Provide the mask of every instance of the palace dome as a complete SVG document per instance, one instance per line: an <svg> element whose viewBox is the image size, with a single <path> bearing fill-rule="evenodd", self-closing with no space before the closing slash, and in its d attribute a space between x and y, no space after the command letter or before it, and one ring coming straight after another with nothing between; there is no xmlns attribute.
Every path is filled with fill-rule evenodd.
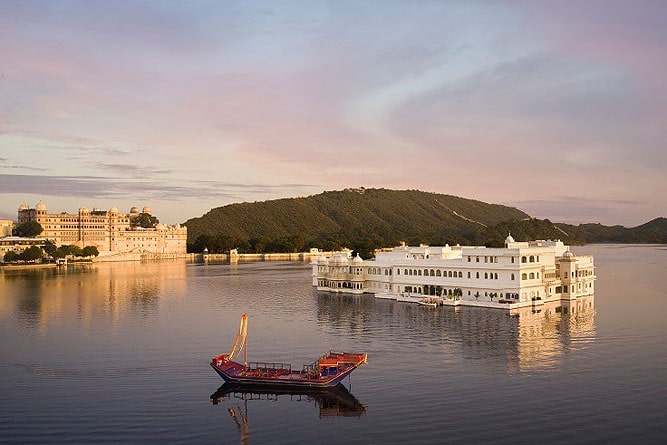
<svg viewBox="0 0 667 445"><path fill-rule="evenodd" d="M354 262L352 263L362 263L363 261L363 259L358 255L360 254L357 254L352 261Z"/></svg>
<svg viewBox="0 0 667 445"><path fill-rule="evenodd" d="M30 210L29 209L29 205L25 203L24 203L19 206L18 211Z"/></svg>
<svg viewBox="0 0 667 445"><path fill-rule="evenodd" d="M131 207L130 212L132 214L138 214L139 212L139 211L138 207Z"/></svg>
<svg viewBox="0 0 667 445"><path fill-rule="evenodd" d="M345 253L337 253L332 256L330 261L330 265L339 266L347 265L348 263L348 259Z"/></svg>
<svg viewBox="0 0 667 445"><path fill-rule="evenodd" d="M112 206L109 211L110 214L117 214L118 212L118 208L116 206Z"/></svg>
<svg viewBox="0 0 667 445"><path fill-rule="evenodd" d="M142 210L142 213L151 214L151 208L148 206L144 206Z"/></svg>
<svg viewBox="0 0 667 445"><path fill-rule="evenodd" d="M79 213L89 213L89 209L88 208L84 206L84 207L79 208Z"/></svg>
<svg viewBox="0 0 667 445"><path fill-rule="evenodd" d="M47 211L47 206L41 201L39 201L36 205L35 209L39 211Z"/></svg>

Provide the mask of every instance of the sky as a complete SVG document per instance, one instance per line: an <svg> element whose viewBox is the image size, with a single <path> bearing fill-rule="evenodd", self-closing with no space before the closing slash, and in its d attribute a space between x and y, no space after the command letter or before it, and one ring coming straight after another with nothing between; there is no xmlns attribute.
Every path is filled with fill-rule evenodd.
<svg viewBox="0 0 667 445"><path fill-rule="evenodd" d="M667 2L659 0L373 1L248 1L0 0L0 218L16 219L19 204L44 202L51 213L74 212L80 207L107 209L149 206L162 223L180 223L226 204L311 195L351 187L424 190L517 207L535 217L576 224L594 222L632 227L667 214Z"/></svg>

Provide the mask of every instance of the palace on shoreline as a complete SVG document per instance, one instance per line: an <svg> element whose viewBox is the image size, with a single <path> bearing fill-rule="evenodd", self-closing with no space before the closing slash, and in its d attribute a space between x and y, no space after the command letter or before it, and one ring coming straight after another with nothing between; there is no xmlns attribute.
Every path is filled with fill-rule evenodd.
<svg viewBox="0 0 667 445"><path fill-rule="evenodd" d="M572 300L594 294L594 261L591 255L574 255L562 241L541 240L517 243L510 235L506 239L504 248L489 248L482 246L426 246L412 247L404 245L376 252L376 259L364 261L359 256L353 257L350 251L338 252L328 258L321 256L312 262L312 282L317 290L355 294L370 293L378 295L399 295L403 294L444 297L445 304L502 307L512 308L545 303L557 300Z"/></svg>
<svg viewBox="0 0 667 445"><path fill-rule="evenodd" d="M79 247L94 246L99 250L100 256L129 253L136 253L144 255L186 255L187 230L186 226L157 224L152 228L133 227L130 220L140 216L138 207L132 207L129 213L121 213L115 206L107 210L80 208L77 214L63 213L49 213L47 207L43 202L38 202L34 209L25 204L20 205L18 209L18 225L31 221L37 221L44 230L37 238L52 240L57 246L66 245L75 245ZM142 213L151 214L151 207L143 207Z"/></svg>

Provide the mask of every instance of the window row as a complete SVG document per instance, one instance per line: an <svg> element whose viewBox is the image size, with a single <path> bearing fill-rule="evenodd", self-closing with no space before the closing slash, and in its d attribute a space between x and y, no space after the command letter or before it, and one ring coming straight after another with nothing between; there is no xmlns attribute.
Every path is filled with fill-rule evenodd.
<svg viewBox="0 0 667 445"><path fill-rule="evenodd" d="M404 275L409 276L422 276L441 277L445 277L462 278L464 274L460 271L444 271L432 269L424 269L422 274L422 269L404 269ZM397 275L401 275L401 269L397 269Z"/></svg>
<svg viewBox="0 0 667 445"><path fill-rule="evenodd" d="M342 282L330 282L326 280L318 280L318 287L327 287L333 289L354 289L358 290L362 289L362 283Z"/></svg>
<svg viewBox="0 0 667 445"><path fill-rule="evenodd" d="M532 272L528 274L526 273L522 273L521 278L522 280L533 279L539 279L540 277L539 271L538 273L536 273Z"/></svg>
<svg viewBox="0 0 667 445"><path fill-rule="evenodd" d="M540 262L540 257L531 255L532 256L522 256L521 258L521 262L524 263L531 262L529 263Z"/></svg>
<svg viewBox="0 0 667 445"><path fill-rule="evenodd" d="M498 263L498 257L496 256L484 256L484 263ZM475 262L480 262L480 256L475 256ZM472 256L468 256L467 258L468 262L472 262ZM512 256L512 262L514 262L514 258Z"/></svg>

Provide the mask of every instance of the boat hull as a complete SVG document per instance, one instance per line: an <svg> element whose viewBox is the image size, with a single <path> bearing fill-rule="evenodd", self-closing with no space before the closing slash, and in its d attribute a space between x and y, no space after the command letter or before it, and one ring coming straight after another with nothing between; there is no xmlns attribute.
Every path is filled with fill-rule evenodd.
<svg viewBox="0 0 667 445"><path fill-rule="evenodd" d="M216 372L225 382L243 385L254 386L277 386L287 388L319 388L332 387L337 385L355 369L356 367L340 373L328 380L297 378L282 379L274 378L248 377L237 377L231 376L219 368L214 364L210 364Z"/></svg>
<svg viewBox="0 0 667 445"><path fill-rule="evenodd" d="M317 371L294 371L282 367L276 368L247 367L239 363L227 359L223 356L216 357L211 361L210 365L225 382L237 384L259 386L278 386L288 388L322 388L336 386L362 363L366 363L366 354L331 353L327 356L323 356L316 364L320 367L313 368Z"/></svg>

